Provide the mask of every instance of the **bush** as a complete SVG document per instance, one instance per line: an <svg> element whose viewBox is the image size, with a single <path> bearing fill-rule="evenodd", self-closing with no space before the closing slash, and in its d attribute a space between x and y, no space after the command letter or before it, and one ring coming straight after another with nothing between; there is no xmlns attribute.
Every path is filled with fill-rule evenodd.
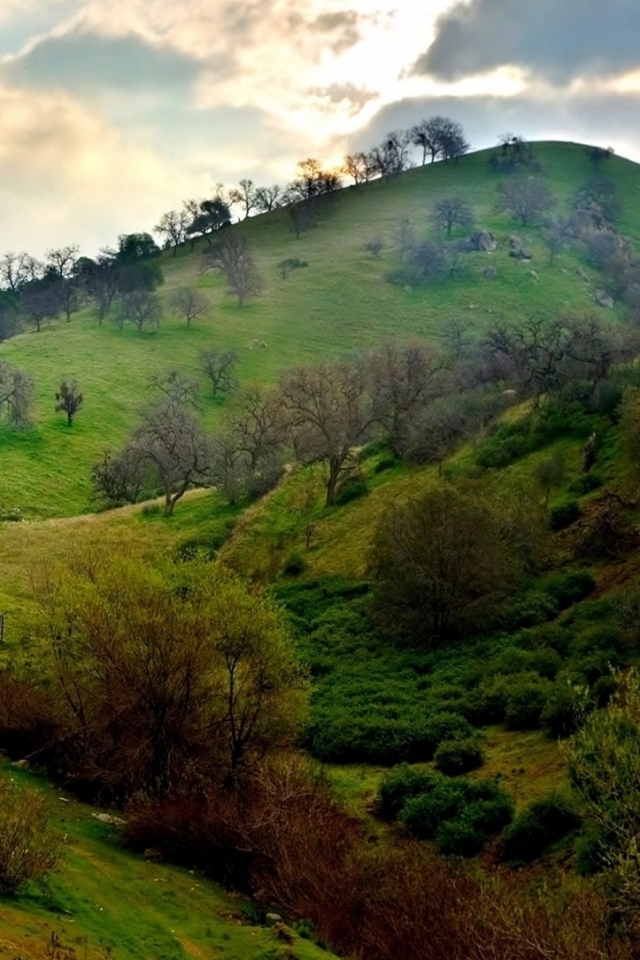
<svg viewBox="0 0 640 960"><path fill-rule="evenodd" d="M396 819L407 801L429 790L433 780L432 773L403 764L386 775L379 788L377 803L377 812L380 817L387 820Z"/></svg>
<svg viewBox="0 0 640 960"><path fill-rule="evenodd" d="M576 521L580 514L580 508L578 502L573 499L565 499L551 508L549 512L549 525L552 530L557 531L562 530Z"/></svg>
<svg viewBox="0 0 640 960"><path fill-rule="evenodd" d="M511 678L506 689L506 698L504 718L508 728L514 730L522 730L535 729L539 727L542 712L545 706L552 687L550 682L534 674L523 674Z"/></svg>
<svg viewBox="0 0 640 960"><path fill-rule="evenodd" d="M399 461L394 456L384 456L376 464L374 468L374 473L379 474L394 468L398 465Z"/></svg>
<svg viewBox="0 0 640 960"><path fill-rule="evenodd" d="M470 817L463 813L459 818L445 821L437 830L434 839L435 845L439 853L446 856L471 857L480 851L485 843L486 837Z"/></svg>
<svg viewBox="0 0 640 960"><path fill-rule="evenodd" d="M540 719L541 726L547 733L556 738L570 736L581 726L589 706L587 688L573 685L569 683L556 683L553 688L543 708Z"/></svg>
<svg viewBox="0 0 640 960"><path fill-rule="evenodd" d="M283 574L287 576L299 576L305 571L307 564L303 557L298 553L292 553L286 559L283 568Z"/></svg>
<svg viewBox="0 0 640 960"><path fill-rule="evenodd" d="M596 589L596 581L590 572L582 570L570 572L563 574L555 574L548 577L542 582L542 588L547 595L553 598L561 610L566 608L588 597Z"/></svg>
<svg viewBox="0 0 640 960"><path fill-rule="evenodd" d="M13 894L28 881L40 881L55 868L60 858L60 839L50 828L47 821L46 800L42 795L2 778L0 782L0 893Z"/></svg>
<svg viewBox="0 0 640 960"><path fill-rule="evenodd" d="M603 479L596 473L590 472L581 476L569 486L569 492L577 496L584 496L593 491L599 488L603 485Z"/></svg>
<svg viewBox="0 0 640 960"><path fill-rule="evenodd" d="M530 862L536 859L550 847L578 828L581 820L570 801L560 794L552 794L530 804L514 821L506 830L503 837L503 855L505 859L520 862Z"/></svg>
<svg viewBox="0 0 640 960"><path fill-rule="evenodd" d="M484 761L484 754L476 737L472 738L447 740L441 742L434 756L436 768L447 775L453 776L465 773L481 766Z"/></svg>
<svg viewBox="0 0 640 960"><path fill-rule="evenodd" d="M335 506L341 506L353 501L367 494L368 490L366 481L361 476L347 481L340 487L336 495L334 502Z"/></svg>

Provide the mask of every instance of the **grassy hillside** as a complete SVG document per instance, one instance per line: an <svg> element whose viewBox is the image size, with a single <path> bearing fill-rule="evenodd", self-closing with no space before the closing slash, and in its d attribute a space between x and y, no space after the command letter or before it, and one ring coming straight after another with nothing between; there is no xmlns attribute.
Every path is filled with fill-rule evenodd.
<svg viewBox="0 0 640 960"><path fill-rule="evenodd" d="M240 382L274 382L285 368L368 347L390 337L421 336L441 340L453 318L465 322L477 338L495 321L540 312L600 313L613 316L592 303L599 277L588 267L588 282L575 273L581 261L575 252L562 252L550 266L538 227L524 229L494 207L499 176L489 173L486 150L452 163L411 170L388 184L378 182L341 191L322 223L296 240L290 231L286 212L276 211L231 228L250 236L267 285L261 297L240 310L220 277L201 272L200 246L191 253L188 246L161 258L166 280L161 293L167 304L173 289L189 283L211 294L211 317L188 327L169 311L158 333L141 334L106 321L100 326L91 310L74 316L70 324L60 321L0 344L0 357L23 368L35 379L37 391L37 429L21 435L4 428L0 433L3 467L0 483L0 511L20 509L25 517L70 516L91 511L90 468L107 446L117 447L151 396L148 378L173 366L197 376L199 351L211 345L238 350ZM499 243L496 253L465 255L468 274L463 279L408 289L385 282L385 274L398 263L392 236L401 219L409 218L422 239L435 236L427 215L434 200L455 191L473 204L477 226L493 231ZM567 213L570 194L593 173L581 145L550 143L535 146L550 187L559 200L554 213ZM625 208L621 230L636 240L640 235L640 171L636 164L615 157L608 161L606 174L618 183ZM85 395L85 404L71 429L54 409L53 395L64 377L76 377ZM508 257L508 238L515 231L534 255L530 265ZM309 264L282 280L276 265L287 257L299 257ZM212 428L220 417L220 406L207 398L207 386L203 383L204 416ZM378 235L386 242L379 262L363 251L363 244ZM482 273L489 264L497 269L496 279L486 280Z"/></svg>
<svg viewBox="0 0 640 960"><path fill-rule="evenodd" d="M95 819L98 812L47 786L32 775L11 767L1 772L45 792L49 799L52 823L64 839L61 865L44 890L30 889L16 899L0 898L0 957L4 960L70 960L81 957L87 960L147 960L153 956L167 960L201 960L206 957L236 960L315 960L328 954L312 943L292 934L292 944L284 944L274 929L256 925L249 904L241 898L230 896L195 873L137 857L123 849L115 827Z"/></svg>

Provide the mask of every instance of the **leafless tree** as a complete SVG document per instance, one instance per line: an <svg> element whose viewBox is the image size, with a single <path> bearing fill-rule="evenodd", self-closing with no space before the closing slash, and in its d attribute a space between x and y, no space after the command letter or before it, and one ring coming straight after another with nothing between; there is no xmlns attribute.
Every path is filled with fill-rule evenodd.
<svg viewBox="0 0 640 960"><path fill-rule="evenodd" d="M286 425L297 459L305 463L324 461L328 462L328 475L326 489L326 507L334 504L340 481L348 466L353 449L370 439L379 420L372 401L368 372L364 361L359 358L349 361L326 363L314 368L297 368L285 374L280 385L281 403Z"/></svg>
<svg viewBox="0 0 640 960"><path fill-rule="evenodd" d="M172 308L186 320L188 326L190 326L192 321L201 319L209 313L211 309L211 304L209 298L202 292L196 289L189 287L182 287L177 290L173 294L170 301Z"/></svg>
<svg viewBox="0 0 640 960"><path fill-rule="evenodd" d="M240 494L261 495L273 487L281 475L284 461L284 433L281 407L279 397L272 391L266 391L259 387L248 387L240 395L225 417L225 431L215 442L214 473L215 481L231 499L236 499Z"/></svg>
<svg viewBox="0 0 640 960"><path fill-rule="evenodd" d="M238 304L241 308L248 299L258 296L264 288L264 282L256 261L250 242L246 237L232 233L228 233L205 253L207 266L223 273L227 280L229 291L238 297Z"/></svg>
<svg viewBox="0 0 640 960"><path fill-rule="evenodd" d="M241 207L243 214L243 219L247 219L252 211L256 208L256 187L251 179L246 178L240 180L238 188L230 189L229 196L230 202Z"/></svg>
<svg viewBox="0 0 640 960"><path fill-rule="evenodd" d="M45 272L50 275L55 275L63 279L69 280L74 276L75 268L78 259L79 247L76 243L61 248L57 248L47 251L45 265Z"/></svg>
<svg viewBox="0 0 640 960"><path fill-rule="evenodd" d="M41 329L44 320L56 318L60 312L60 302L56 292L57 281L45 278L30 281L23 286L20 296L20 311L35 327L38 333Z"/></svg>
<svg viewBox="0 0 640 960"><path fill-rule="evenodd" d="M200 354L200 367L211 383L213 396L229 393L236 389L238 382L234 372L238 358L236 352L231 350L222 351L215 348L208 348Z"/></svg>
<svg viewBox="0 0 640 960"><path fill-rule="evenodd" d="M453 226L459 226L463 228L471 228L474 222L473 210L470 204L460 196L450 195L437 200L434 204L431 211L431 220L438 230L446 232L446 236L450 237Z"/></svg>
<svg viewBox="0 0 640 960"><path fill-rule="evenodd" d="M255 196L255 207L260 212L270 212L281 205L283 191L279 185L277 184L268 187L260 187L256 189Z"/></svg>
<svg viewBox="0 0 640 960"><path fill-rule="evenodd" d="M546 183L538 177L526 176L515 176L499 184L497 205L498 209L506 210L525 227L533 223L556 202Z"/></svg>
<svg viewBox="0 0 640 960"><path fill-rule="evenodd" d="M344 174L352 178L354 186L358 187L361 184L369 181L374 174L369 157L365 152L358 152L356 153L347 155L344 160L342 171Z"/></svg>
<svg viewBox="0 0 640 960"><path fill-rule="evenodd" d="M102 460L94 465L92 472L92 479L95 492L100 498L104 498L110 506L119 506L126 503L136 503L147 486L153 490L153 479L142 452L138 447L128 444L117 454L105 450Z"/></svg>
<svg viewBox="0 0 640 960"><path fill-rule="evenodd" d="M406 261L416 249L417 245L417 235L415 227L409 219L403 218L395 227L393 233L393 241L401 261Z"/></svg>
<svg viewBox="0 0 640 960"><path fill-rule="evenodd" d="M179 404L198 407L199 385L197 381L178 370L174 368L161 373L150 376L149 386L171 400Z"/></svg>
<svg viewBox="0 0 640 960"><path fill-rule="evenodd" d="M185 208L179 211L173 210L164 213L158 223L154 228L154 232L164 238L164 247L172 247L172 256L175 256L179 245L186 239L186 229L193 220Z"/></svg>
<svg viewBox="0 0 640 960"><path fill-rule="evenodd" d="M147 411L128 444L138 454L140 464L151 468L164 495L165 501L164 516L171 516L176 504L190 486L207 481L211 464L211 445L198 423L186 407L170 397L154 405Z"/></svg>
<svg viewBox="0 0 640 960"><path fill-rule="evenodd" d="M127 320L133 324L139 332L146 330L157 330L162 316L162 304L158 296L143 289L138 289L127 292L120 302L116 321L121 330Z"/></svg>
<svg viewBox="0 0 640 960"><path fill-rule="evenodd" d="M0 410L4 410L9 423L19 429L23 430L27 429L32 425L31 410L33 399L33 381L23 371L12 367L4 361L0 361Z"/></svg>

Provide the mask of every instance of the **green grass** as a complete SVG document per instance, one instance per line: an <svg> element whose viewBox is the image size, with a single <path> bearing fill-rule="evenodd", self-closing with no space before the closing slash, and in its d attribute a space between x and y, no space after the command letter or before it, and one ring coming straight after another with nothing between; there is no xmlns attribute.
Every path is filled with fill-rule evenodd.
<svg viewBox="0 0 640 960"><path fill-rule="evenodd" d="M60 800L66 794L54 790L34 775L8 767L8 774L48 794L52 823L64 838L62 864L43 890L29 889L15 899L0 897L0 958L39 960L51 956L46 950L52 933L59 938L62 948L75 950L77 957L123 960L200 960L211 957L233 960L315 960L328 954L310 942L297 937L287 949L274 930L251 923L251 908L243 898L232 896L194 872L139 858L126 850L118 839L117 828L95 821L96 810L73 800Z"/></svg>
<svg viewBox="0 0 640 960"><path fill-rule="evenodd" d="M250 235L267 282L265 294L240 310L220 277L200 272L200 243L191 254L187 245L174 257L167 253L162 260L166 281L160 292L167 303L174 288L190 283L211 294L212 316L189 327L170 313L156 334L118 328L107 320L100 327L94 314L88 310L74 316L70 324L60 321L0 344L0 357L27 370L37 387L37 428L26 435L0 430L3 470L0 485L0 512L18 508L29 518L68 516L92 511L90 469L106 447L118 447L153 394L148 387L149 378L173 366L197 376L199 351L211 345L237 350L240 382L275 382L284 369L369 347L388 338L419 336L441 341L453 316L468 322L478 338L497 320L519 317L524 313L588 312L617 317L618 313L596 308L591 295L600 282L592 269L587 270L593 281L586 284L574 271L581 260L576 252L562 253L550 267L538 227L524 229L494 208L499 177L488 172L486 150L455 162L410 170L389 184L378 182L341 192L320 226L295 240L282 210L256 218L232 228ZM477 226L493 230L500 244L496 253L468 255L469 278L406 290L385 282L385 274L397 264L391 238L399 220L409 217L422 238L433 235L427 214L435 198L456 191L475 207ZM572 191L593 173L581 145L548 143L535 147L554 192L560 197L556 213L566 212ZM640 235L640 168L628 161L612 158L605 171L619 183L625 204L622 230L637 240ZM64 378L77 378L86 400L71 429L54 409L54 394ZM532 251L539 282L531 278L529 267L509 258L507 240L516 231ZM278 261L293 256L303 257L310 265L282 280L277 269ZM219 422L222 407L210 398L203 382L203 416L211 429ZM380 262L363 253L362 245L377 233L386 241ZM488 282L481 274L489 263L497 268L497 278Z"/></svg>

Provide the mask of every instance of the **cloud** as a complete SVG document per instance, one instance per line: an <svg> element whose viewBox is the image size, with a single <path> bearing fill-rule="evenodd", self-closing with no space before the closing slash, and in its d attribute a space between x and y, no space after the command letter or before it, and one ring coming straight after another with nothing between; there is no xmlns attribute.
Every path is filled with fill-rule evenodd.
<svg viewBox="0 0 640 960"><path fill-rule="evenodd" d="M449 80L486 72L505 65L519 65L530 71L532 75L560 84L584 75L613 75L640 65L640 54L637 39L640 29L640 4L634 0L526 0L467 0L458 3L437 21L435 40L414 65L414 72Z"/></svg>
<svg viewBox="0 0 640 960"><path fill-rule="evenodd" d="M350 149L364 149L381 140L387 130L398 128L406 130L425 117L440 115L449 116L461 123L473 150L495 146L500 135L509 130L530 140L566 140L614 147L617 153L640 161L640 144L636 136L637 117L640 106L640 91L620 94L604 90L584 89L561 97L551 93L540 95L533 93L516 97L480 96L445 96L408 99L383 107L367 126L350 139Z"/></svg>

